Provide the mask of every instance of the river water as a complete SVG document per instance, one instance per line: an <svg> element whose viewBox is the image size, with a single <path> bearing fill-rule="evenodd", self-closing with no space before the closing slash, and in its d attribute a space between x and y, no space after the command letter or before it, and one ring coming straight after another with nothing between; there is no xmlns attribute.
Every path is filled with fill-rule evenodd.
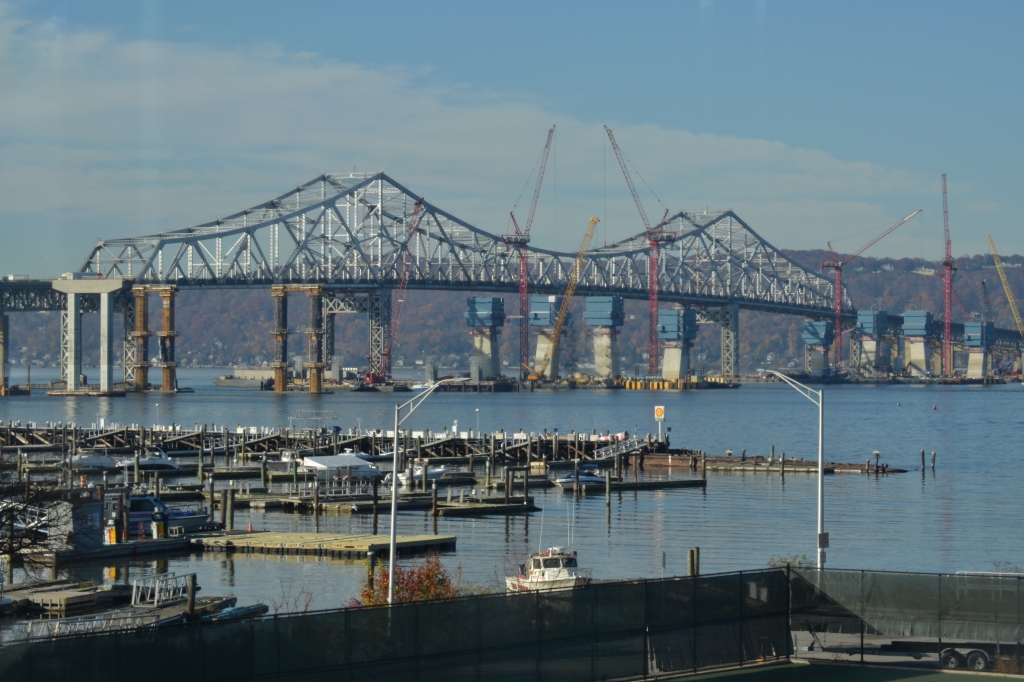
<svg viewBox="0 0 1024 682"><path fill-rule="evenodd" d="M828 567L925 571L992 570L995 561L1023 565L1024 451L1020 444L1024 388L1016 383L1002 386L825 386L825 457L830 461L863 462L880 449L882 462L910 472L879 477L840 473L825 478L826 529L830 534ZM592 568L595 578L661 577L663 552L667 575L685 573L686 550L700 546L702 573L760 568L774 555L814 555L816 544L816 491L814 475L709 474L706 492L690 489L615 493L607 512L603 493L574 500L556 488L532 490L542 511L529 517L437 519L436 532L457 536L457 551L441 558L467 584L496 587L506 567L540 546L565 545L570 531L582 566ZM654 405L665 405L672 443L716 453L746 449L748 455L767 455L770 446L792 458L816 458L818 413L814 405L786 385L745 385L738 390L667 392L591 390L501 394L435 394L404 424L410 428L440 430L458 420L459 430L526 430L655 432ZM196 393L130 395L123 398L56 398L43 395L0 399L0 420L166 424L287 425L290 419L315 413L342 427L389 428L396 400L411 395L344 393L316 396L216 388L211 381L221 370L179 370L179 385L193 387ZM205 594L238 595L240 604L260 601L290 611L312 594L311 608L339 607L356 595L365 576L364 564L311 558L206 554L78 566L72 570L82 579L133 580L159 571L196 572ZM241 510L236 513L236 528L312 531L310 516ZM370 533L370 517L341 515L321 517L322 532ZM434 533L434 521L425 511L399 514L399 534ZM921 471L920 450L937 453L937 468ZM50 379L46 369L33 371L33 382ZM650 469L646 476L666 475L666 470ZM381 517L380 532L387 534L387 517ZM691 475L680 468L673 476Z"/></svg>

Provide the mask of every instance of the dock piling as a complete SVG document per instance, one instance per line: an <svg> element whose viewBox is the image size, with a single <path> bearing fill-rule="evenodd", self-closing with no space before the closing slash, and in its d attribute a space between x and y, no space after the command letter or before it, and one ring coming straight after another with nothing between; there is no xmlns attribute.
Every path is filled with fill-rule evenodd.
<svg viewBox="0 0 1024 682"><path fill-rule="evenodd" d="M227 489L222 489L220 495L219 509L220 513L220 521L221 525L227 527L227 507L228 493ZM211 478L211 488L213 482Z"/></svg>
<svg viewBox="0 0 1024 682"><path fill-rule="evenodd" d="M195 613L196 581L196 574L192 573L187 576L187 603L186 612L190 620L194 617Z"/></svg>
<svg viewBox="0 0 1024 682"><path fill-rule="evenodd" d="M933 471L935 469L936 457L936 453L934 450L931 454L931 467Z"/></svg>
<svg viewBox="0 0 1024 682"><path fill-rule="evenodd" d="M372 499L373 535L377 535L378 531L378 495L379 479L375 478L374 477L372 485Z"/></svg>
<svg viewBox="0 0 1024 682"><path fill-rule="evenodd" d="M605 499L606 505L610 510L611 498L611 474L607 469L604 474L605 482Z"/></svg>
<svg viewBox="0 0 1024 682"><path fill-rule="evenodd" d="M431 501L431 515L436 518L438 515L437 483L436 480L432 482Z"/></svg>
<svg viewBox="0 0 1024 682"><path fill-rule="evenodd" d="M226 517L227 519L226 530L233 530L234 524L234 510L235 488L230 488L226 491Z"/></svg>
<svg viewBox="0 0 1024 682"><path fill-rule="evenodd" d="M785 473L785 453L784 450L781 454L780 463L780 476L784 481ZM774 450L774 445L773 448Z"/></svg>
<svg viewBox="0 0 1024 682"><path fill-rule="evenodd" d="M921 452L921 461L922 473L925 469L926 461L926 454L924 449L922 449Z"/></svg>
<svg viewBox="0 0 1024 682"><path fill-rule="evenodd" d="M320 517L320 506L319 483L319 478L318 476L314 482L313 499L314 529L314 533L319 533Z"/></svg>

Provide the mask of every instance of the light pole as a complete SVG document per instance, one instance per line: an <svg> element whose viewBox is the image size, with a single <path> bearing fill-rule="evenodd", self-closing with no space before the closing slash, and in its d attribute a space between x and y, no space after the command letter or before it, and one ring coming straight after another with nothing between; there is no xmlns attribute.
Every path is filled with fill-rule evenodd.
<svg viewBox="0 0 1024 682"><path fill-rule="evenodd" d="M445 379L434 383L427 389L409 401L401 405L395 405L395 412L393 450L392 484L391 499L390 526L388 589L388 602L389 606L393 604L395 587L393 578L395 569L397 536L396 531L397 509L399 427L422 403L437 387L444 383L450 383L470 380L468 377L458 379ZM400 419L400 410L409 406L407 414Z"/></svg>
<svg viewBox="0 0 1024 682"><path fill-rule="evenodd" d="M777 371L767 370L784 381L817 406L819 419L818 430L818 465L817 488L818 507L817 518L817 569L823 569L825 562L825 550L829 545L828 535L824 530L823 470L823 390L816 391L804 385Z"/></svg>
<svg viewBox="0 0 1024 682"><path fill-rule="evenodd" d="M480 427L479 412L479 408L475 408L476 416L476 433L478 439L480 436Z"/></svg>

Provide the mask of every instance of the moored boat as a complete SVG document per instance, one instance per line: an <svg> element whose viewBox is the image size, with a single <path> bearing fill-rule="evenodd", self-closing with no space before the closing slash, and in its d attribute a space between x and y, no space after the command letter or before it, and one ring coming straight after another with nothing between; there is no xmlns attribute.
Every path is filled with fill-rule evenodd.
<svg viewBox="0 0 1024 682"><path fill-rule="evenodd" d="M97 450L87 450L75 455L71 459L71 468L76 471L93 470L106 470L115 469L119 466L117 460L105 454L105 452Z"/></svg>
<svg viewBox="0 0 1024 682"><path fill-rule="evenodd" d="M552 547L546 551L532 554L525 564L520 565L518 575L506 577L506 592L546 591L572 589L584 586L591 582L591 570L578 568L577 553L566 548Z"/></svg>
<svg viewBox="0 0 1024 682"><path fill-rule="evenodd" d="M177 462L169 458L161 452L154 452L142 455L139 459L139 467L140 471L177 471L181 469ZM122 459L116 462L116 468L134 467L135 461L133 457Z"/></svg>
<svg viewBox="0 0 1024 682"><path fill-rule="evenodd" d="M588 471L578 471L578 479L576 472L570 472L555 479L555 483L564 490L571 490L574 486L585 489L589 487L604 487L606 483L604 477L595 474Z"/></svg>

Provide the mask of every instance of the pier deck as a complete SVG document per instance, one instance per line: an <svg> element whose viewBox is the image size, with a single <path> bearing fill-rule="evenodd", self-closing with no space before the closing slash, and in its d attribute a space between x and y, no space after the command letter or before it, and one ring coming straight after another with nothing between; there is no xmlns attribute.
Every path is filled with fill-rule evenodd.
<svg viewBox="0 0 1024 682"><path fill-rule="evenodd" d="M191 540L193 548L203 551L209 551L319 556L342 559L365 559L371 550L379 558L388 558L389 538L385 535L350 535L325 533L269 532L229 532L195 537ZM397 537L398 556L415 556L430 552L454 551L456 547L456 537L447 535L412 535Z"/></svg>

